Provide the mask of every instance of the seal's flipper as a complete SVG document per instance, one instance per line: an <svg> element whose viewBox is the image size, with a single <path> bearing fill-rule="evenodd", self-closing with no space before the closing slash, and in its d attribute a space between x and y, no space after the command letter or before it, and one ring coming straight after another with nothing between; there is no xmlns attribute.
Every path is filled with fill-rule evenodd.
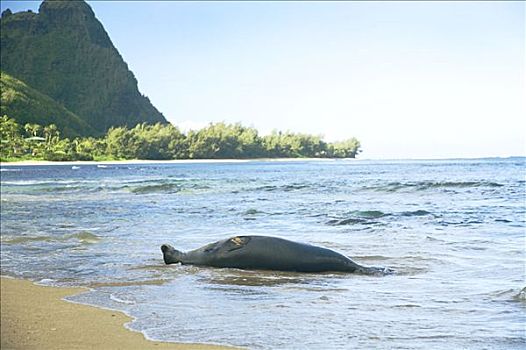
<svg viewBox="0 0 526 350"><path fill-rule="evenodd" d="M203 252L209 254L223 252L230 252L239 249L243 247L250 241L250 237L244 236L237 236L228 239L210 244L202 248Z"/></svg>
<svg viewBox="0 0 526 350"><path fill-rule="evenodd" d="M233 251L241 248L245 246L250 241L250 237L244 236L238 236L231 238L226 242L226 246L225 247L228 252Z"/></svg>

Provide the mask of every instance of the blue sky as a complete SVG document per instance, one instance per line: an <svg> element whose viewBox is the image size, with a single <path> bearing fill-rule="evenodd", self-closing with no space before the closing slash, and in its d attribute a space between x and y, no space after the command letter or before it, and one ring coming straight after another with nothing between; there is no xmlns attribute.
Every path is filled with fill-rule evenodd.
<svg viewBox="0 0 526 350"><path fill-rule="evenodd" d="M320 134L330 141L356 136L362 143L364 151L360 158L434 158L526 155L525 24L525 2L222 2L88 1L139 82L139 88L171 122L184 128L201 127L212 121L240 122L257 128L264 135L274 129ZM38 9L39 2L1 1L2 10L8 7L13 10Z"/></svg>

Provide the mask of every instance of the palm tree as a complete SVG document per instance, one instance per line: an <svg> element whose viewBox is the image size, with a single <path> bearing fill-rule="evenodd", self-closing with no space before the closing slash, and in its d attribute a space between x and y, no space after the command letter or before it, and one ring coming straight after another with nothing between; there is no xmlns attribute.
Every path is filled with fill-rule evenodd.
<svg viewBox="0 0 526 350"><path fill-rule="evenodd" d="M59 140L58 139L60 134L57 127L55 124L51 124L44 127L44 134L46 141L47 145L55 142Z"/></svg>
<svg viewBox="0 0 526 350"><path fill-rule="evenodd" d="M34 137L36 137L40 135L42 131L42 126L38 124L34 124L28 123L24 126L25 131L30 135Z"/></svg>

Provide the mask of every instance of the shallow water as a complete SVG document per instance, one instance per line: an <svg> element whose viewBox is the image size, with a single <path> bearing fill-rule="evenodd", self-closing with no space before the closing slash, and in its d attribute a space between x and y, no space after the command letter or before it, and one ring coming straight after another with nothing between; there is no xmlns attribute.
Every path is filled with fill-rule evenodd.
<svg viewBox="0 0 526 350"><path fill-rule="evenodd" d="M136 318L128 327L142 331L148 338L185 342L204 342L245 346L252 349L442 348L495 349L522 348L526 343L525 241L526 189L526 158L424 161L318 161L179 164L3 166L1 170L1 273L53 285L90 286L93 291L70 298L74 301L122 310ZM247 234L270 235L325 246L343 253L364 265L386 266L396 270L396 274L382 277L328 273L309 274L203 268L163 264L159 245L167 242L184 251L230 236Z"/></svg>

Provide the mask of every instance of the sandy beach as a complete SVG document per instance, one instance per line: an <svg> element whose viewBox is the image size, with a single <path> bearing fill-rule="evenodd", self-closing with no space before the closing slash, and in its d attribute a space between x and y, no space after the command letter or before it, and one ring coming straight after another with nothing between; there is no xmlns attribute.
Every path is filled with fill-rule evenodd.
<svg viewBox="0 0 526 350"><path fill-rule="evenodd" d="M149 341L140 333L125 329L124 324L130 322L131 318L117 311L105 310L89 306L72 303L62 300L64 297L79 293L85 290L81 288L62 288L48 287L36 285L29 281L1 277L1 350L16 349L136 349L216 350L233 348L212 345L198 344L180 344Z"/></svg>
<svg viewBox="0 0 526 350"><path fill-rule="evenodd" d="M56 161L34 160L25 160L9 162L0 162L0 167L17 166L53 165L69 165L73 166L90 165L110 165L143 164L187 164L210 163L240 163L264 161L267 162L290 162L313 161L333 161L336 159L330 158L251 158L249 159L186 159L164 160L141 160L137 159L131 160L120 160L98 161ZM348 158L347 160L356 160L354 159Z"/></svg>

